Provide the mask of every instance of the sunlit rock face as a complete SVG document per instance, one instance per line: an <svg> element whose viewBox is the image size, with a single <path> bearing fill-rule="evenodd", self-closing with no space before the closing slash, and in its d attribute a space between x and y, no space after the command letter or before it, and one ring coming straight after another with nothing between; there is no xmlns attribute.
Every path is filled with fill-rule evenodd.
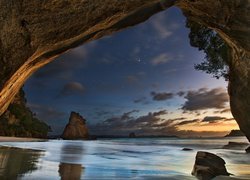
<svg viewBox="0 0 250 180"><path fill-rule="evenodd" d="M62 135L62 138L65 139L71 140L82 139L88 139L89 137L88 130L86 124L86 120L79 114L75 112L71 112L70 119L69 117L69 122L66 126Z"/></svg>
<svg viewBox="0 0 250 180"><path fill-rule="evenodd" d="M86 42L96 39L144 21L154 14L171 6L175 5L182 9L185 16L196 22L207 26L217 31L228 44L231 48L229 93L232 112L242 131L250 139L250 67L250 4L249 0L160 0L126 0L122 1L116 0L93 0L89 1L85 0L46 0L42 1L28 0L1 0L0 3L0 103L0 115L4 112L12 100L27 78L35 71L44 65L52 61L55 57L68 50Z"/></svg>

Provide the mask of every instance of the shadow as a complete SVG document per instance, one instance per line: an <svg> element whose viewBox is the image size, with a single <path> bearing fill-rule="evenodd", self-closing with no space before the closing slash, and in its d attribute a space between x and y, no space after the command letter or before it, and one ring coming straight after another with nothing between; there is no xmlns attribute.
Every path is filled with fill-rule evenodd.
<svg viewBox="0 0 250 180"><path fill-rule="evenodd" d="M0 179L17 179L21 177L27 173L30 173L38 169L37 164L41 156L43 151L27 149L18 148L10 147L0 147Z"/></svg>

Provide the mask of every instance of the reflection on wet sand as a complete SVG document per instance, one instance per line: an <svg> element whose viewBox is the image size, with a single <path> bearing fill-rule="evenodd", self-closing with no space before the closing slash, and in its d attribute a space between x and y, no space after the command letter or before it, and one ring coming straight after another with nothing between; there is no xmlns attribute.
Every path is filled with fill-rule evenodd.
<svg viewBox="0 0 250 180"><path fill-rule="evenodd" d="M61 152L61 156L60 160L61 162L59 165L59 169L58 171L60 176L62 180L77 180L81 179L81 177L84 171L84 167L80 164L77 164L82 159L84 152L83 146L82 145L72 144L66 144L62 147ZM74 164L75 162L76 164Z"/></svg>
<svg viewBox="0 0 250 180"><path fill-rule="evenodd" d="M42 151L27 149L8 147L6 147L0 146L0 179L16 179L21 177L25 174L29 172L29 173L33 171L38 169L37 164L37 163L39 159L42 155Z"/></svg>
<svg viewBox="0 0 250 180"><path fill-rule="evenodd" d="M82 158L84 154L84 150L82 144L78 145L78 144L71 143L67 143L63 145L61 149L60 158L60 162L75 164L80 164Z"/></svg>
<svg viewBox="0 0 250 180"><path fill-rule="evenodd" d="M59 171L58 171L61 178L61 180L77 180L81 179L82 172L84 171L84 167L83 167L79 164L72 164L64 163L60 163L59 167Z"/></svg>

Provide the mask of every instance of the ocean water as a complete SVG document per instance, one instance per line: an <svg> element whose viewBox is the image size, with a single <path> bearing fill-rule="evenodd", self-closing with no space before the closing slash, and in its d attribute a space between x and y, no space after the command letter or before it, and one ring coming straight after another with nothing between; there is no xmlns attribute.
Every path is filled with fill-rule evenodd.
<svg viewBox="0 0 250 180"><path fill-rule="evenodd" d="M235 177L241 177L246 179L250 179L250 155L241 150L230 150L222 149L222 146L226 144L230 141L239 142L247 142L246 138L241 137L235 138L201 139L156 138L112 139L105 139L90 141L75 141L51 140L44 142L0 142L0 179L46 179L50 180L57 179L69 180L80 179L178 179L183 180L196 179L191 174L197 151L206 151L218 154L226 161L226 166L229 172L235 175ZM184 147L193 149L193 151L181 151Z"/></svg>

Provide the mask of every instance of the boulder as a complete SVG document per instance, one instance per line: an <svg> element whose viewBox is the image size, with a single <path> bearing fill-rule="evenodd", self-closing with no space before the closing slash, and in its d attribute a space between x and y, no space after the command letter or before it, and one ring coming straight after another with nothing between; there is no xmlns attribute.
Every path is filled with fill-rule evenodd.
<svg viewBox="0 0 250 180"><path fill-rule="evenodd" d="M73 140L88 139L89 137L89 135L88 130L86 125L86 121L80 114L75 112L71 112L70 119L69 117L69 122L66 126L63 132L62 137L63 139L68 140Z"/></svg>
<svg viewBox="0 0 250 180"><path fill-rule="evenodd" d="M223 146L223 149L231 149L242 150L246 149L249 145L249 143L239 142L228 142L228 144Z"/></svg>
<svg viewBox="0 0 250 180"><path fill-rule="evenodd" d="M189 148L183 148L182 151L193 151L193 149Z"/></svg>
<svg viewBox="0 0 250 180"><path fill-rule="evenodd" d="M228 176L231 174L227 172L225 165L225 161L220 157L214 154L207 152L199 151L198 153L197 151L195 163L193 168L192 175L197 177L200 180L210 180L217 176L221 175Z"/></svg>
<svg viewBox="0 0 250 180"><path fill-rule="evenodd" d="M245 148L246 153L250 153L250 145L246 150Z"/></svg>
<svg viewBox="0 0 250 180"><path fill-rule="evenodd" d="M129 134L129 138L135 138L136 136L134 132L132 132Z"/></svg>

